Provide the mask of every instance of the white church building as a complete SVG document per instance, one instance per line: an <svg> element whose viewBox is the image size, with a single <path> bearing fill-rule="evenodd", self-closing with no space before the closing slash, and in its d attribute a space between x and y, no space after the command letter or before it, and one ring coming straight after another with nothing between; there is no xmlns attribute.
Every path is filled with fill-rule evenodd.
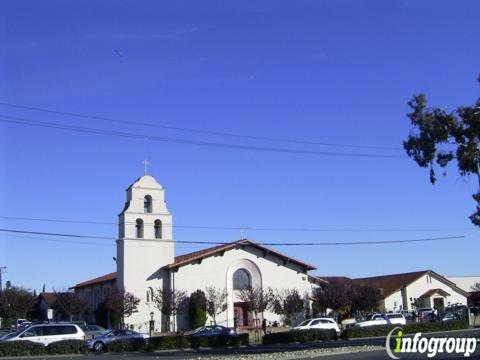
<svg viewBox="0 0 480 360"><path fill-rule="evenodd" d="M155 331L164 331L169 321L170 329L185 330L189 327L186 312L177 315L175 319L168 319L154 306L153 295L157 289L183 290L188 295L211 286L227 293L227 309L216 319L218 324L230 327L253 328L253 317L239 297L239 290L249 286L276 289L295 289L306 299L315 286L335 280L339 277L311 277L309 273L316 267L247 239L217 245L203 250L176 256L172 216L165 203L165 188L149 175L144 175L133 183L127 190L127 199L123 210L119 215L119 235L117 240L116 271L75 285L73 290L89 303L89 314L86 320L91 322L95 320L95 312L112 288L130 292L140 299L137 312L125 319L125 323L142 332L147 332L152 315L155 323ZM372 286L380 291L382 299L378 311L389 311L410 310L412 301L422 301L423 306L442 308L455 303L467 304L468 293L453 282L430 270L400 274L386 275L352 280L363 285ZM266 310L262 315L266 320L282 322L281 317Z"/></svg>
<svg viewBox="0 0 480 360"><path fill-rule="evenodd" d="M226 311L216 318L217 323L230 327L236 325L241 328L254 326L252 316L238 297L239 289L249 286L278 289L296 289L302 295L311 293L313 282L308 273L316 267L246 239L236 241L181 255L175 257L175 243L172 228L172 216L167 207L165 200L165 188L149 175L144 175L132 184L127 190L127 199L124 209L119 215L119 234L117 242L117 271L76 285L74 290L89 302L91 315L103 299L110 288L114 287L131 293L140 299L138 311L124 321L138 330L145 332L152 313L155 321L155 330L160 331L166 328L166 321L175 321L174 328L179 330L186 329L188 322L186 314L179 314L176 319L166 319L154 305L153 295L157 288L166 288L182 290L189 295L199 289L205 291L205 287L212 286L228 294ZM281 321L278 315L266 311L263 315L268 321Z"/></svg>

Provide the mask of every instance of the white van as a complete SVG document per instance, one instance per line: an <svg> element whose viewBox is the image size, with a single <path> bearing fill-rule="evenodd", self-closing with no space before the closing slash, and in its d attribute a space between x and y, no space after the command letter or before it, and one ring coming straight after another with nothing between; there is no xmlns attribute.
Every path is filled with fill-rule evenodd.
<svg viewBox="0 0 480 360"><path fill-rule="evenodd" d="M18 340L31 341L36 343L40 343L46 346L51 343L63 340L85 340L85 334L78 325L69 323L45 323L43 324L36 324L32 325L26 329L21 331L9 334L7 336L3 337L1 341L20 341Z"/></svg>

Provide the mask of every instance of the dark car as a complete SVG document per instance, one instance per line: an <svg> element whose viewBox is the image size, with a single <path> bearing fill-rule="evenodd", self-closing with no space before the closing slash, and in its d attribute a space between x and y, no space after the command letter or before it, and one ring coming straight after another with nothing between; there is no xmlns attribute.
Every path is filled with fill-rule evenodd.
<svg viewBox="0 0 480 360"><path fill-rule="evenodd" d="M197 329L193 331L190 335L193 337L203 337L218 336L222 335L229 336L234 336L237 334L235 330L230 328L219 325L211 325L209 326L205 326Z"/></svg>
<svg viewBox="0 0 480 360"><path fill-rule="evenodd" d="M140 341L145 342L148 336L131 330L113 330L103 335L87 340L86 345L88 348L97 351L102 351L106 345L115 341Z"/></svg>

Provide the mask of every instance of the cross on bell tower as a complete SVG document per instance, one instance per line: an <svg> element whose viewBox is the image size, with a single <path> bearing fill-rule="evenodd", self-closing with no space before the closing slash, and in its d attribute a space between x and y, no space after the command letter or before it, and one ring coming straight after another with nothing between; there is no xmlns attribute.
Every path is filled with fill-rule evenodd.
<svg viewBox="0 0 480 360"><path fill-rule="evenodd" d="M147 175L148 171L148 166L150 163L147 159L146 157L142 162L144 166L144 175Z"/></svg>

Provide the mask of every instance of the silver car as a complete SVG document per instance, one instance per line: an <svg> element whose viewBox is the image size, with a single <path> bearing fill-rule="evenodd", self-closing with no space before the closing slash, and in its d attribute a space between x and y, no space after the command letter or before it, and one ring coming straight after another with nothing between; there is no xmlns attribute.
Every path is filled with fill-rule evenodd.
<svg viewBox="0 0 480 360"><path fill-rule="evenodd" d="M87 340L86 344L87 348L97 351L103 351L106 345L115 341L141 340L145 342L148 336L131 330L113 330L103 335Z"/></svg>
<svg viewBox="0 0 480 360"><path fill-rule="evenodd" d="M85 333L87 339L99 337L106 334L111 332L111 330L110 329L106 329L98 325L86 325L84 326L80 326Z"/></svg>

